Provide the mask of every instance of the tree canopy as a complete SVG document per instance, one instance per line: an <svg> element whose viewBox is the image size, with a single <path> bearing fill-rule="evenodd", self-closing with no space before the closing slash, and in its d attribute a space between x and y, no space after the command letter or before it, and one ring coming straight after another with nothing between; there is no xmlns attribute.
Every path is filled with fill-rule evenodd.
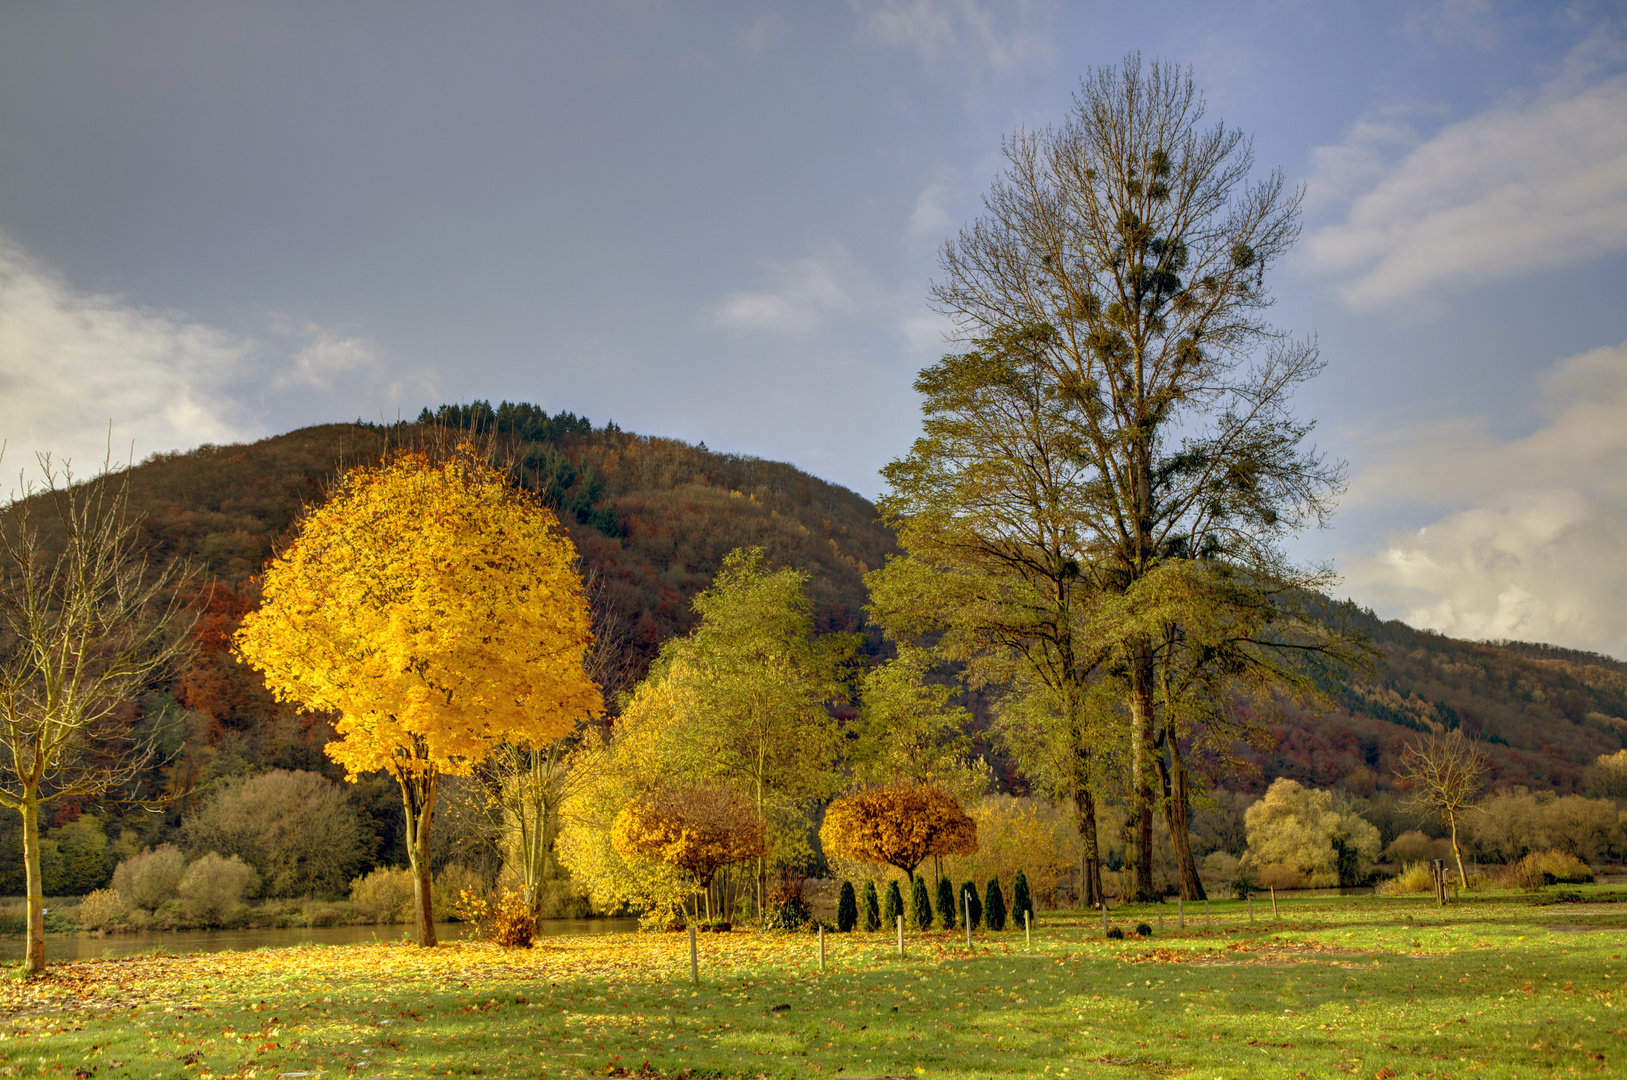
<svg viewBox="0 0 1627 1080"><path fill-rule="evenodd" d="M1005 168L985 196L983 213L943 245L933 299L970 349L922 373L927 429L906 458L889 466L884 510L897 525L909 559L950 585L923 593L970 591L969 611L992 644L1017 653L1040 685L1080 763L1102 735L1084 731L1083 686L1106 679L1119 689L1125 791L1132 808L1137 895L1151 898L1152 809L1162 804L1182 863L1182 893L1202 895L1185 839L1185 767L1179 745L1203 710L1184 709L1169 692L1179 684L1201 685L1204 667L1227 675L1244 658L1259 670L1287 674L1289 656L1318 637L1309 619L1256 618L1241 628L1207 626L1201 647L1183 651L1194 585L1208 586L1220 564L1239 572L1225 586L1257 586L1269 613L1326 579L1288 564L1278 542L1300 528L1326 522L1343 470L1305 443L1312 426L1292 414L1291 393L1322 367L1314 341L1293 339L1266 321L1265 274L1297 237L1299 200L1277 171L1256 180L1249 140L1222 125L1203 128L1204 103L1187 71L1133 57L1084 77L1068 118L1058 127L1017 133L1004 142ZM902 582L921 573L887 568Z"/></svg>
<svg viewBox="0 0 1627 1080"><path fill-rule="evenodd" d="M970 854L977 850L977 826L954 798L940 789L918 784L896 784L883 787L861 790L835 800L827 810L819 836L827 854L859 861L892 865L913 878L915 868L932 856Z"/></svg>
<svg viewBox="0 0 1627 1080"><path fill-rule="evenodd" d="M235 640L242 657L261 670L272 693L303 708L335 712L338 737L326 750L353 778L374 770L385 770L401 784L408 821L409 853L418 877L420 943L434 944L428 889L427 842L439 775L463 775L505 742L536 747L572 729L580 716L601 711L600 692L583 670L583 656L591 644L589 615L571 544L551 512L517 490L466 441L441 453L404 449L381 465L348 471L326 503L304 517L295 541L267 568L261 606L245 618Z"/></svg>

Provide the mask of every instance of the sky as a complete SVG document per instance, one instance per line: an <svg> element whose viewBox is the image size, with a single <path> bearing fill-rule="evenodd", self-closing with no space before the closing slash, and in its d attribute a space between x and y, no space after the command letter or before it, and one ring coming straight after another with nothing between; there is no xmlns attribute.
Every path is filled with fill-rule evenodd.
<svg viewBox="0 0 1627 1080"><path fill-rule="evenodd" d="M1252 134L1256 161L1305 186L1303 236L1273 277L1276 325L1317 339L1328 368L1296 398L1322 449L1348 463L1349 484L1331 528L1294 539L1291 554L1338 569L1337 595L1453 637L1536 640L1627 656L1627 2L1544 4L1470 0L1138 4L905 0L764 4L599 0L593 3L0 3L0 466L15 478L46 451L84 476L104 460L255 438L329 420L393 420L443 402L521 400L727 451L783 460L872 497L920 429L914 373L955 346L927 300L941 242L977 216L1009 134L1062 121L1084 72L1134 53L1190 66L1213 119Z"/></svg>

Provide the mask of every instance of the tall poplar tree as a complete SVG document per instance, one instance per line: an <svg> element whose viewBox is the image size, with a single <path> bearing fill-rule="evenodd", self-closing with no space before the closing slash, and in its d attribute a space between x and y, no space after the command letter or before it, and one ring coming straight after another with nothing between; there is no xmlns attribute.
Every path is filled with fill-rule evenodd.
<svg viewBox="0 0 1627 1080"><path fill-rule="evenodd" d="M1053 544L1059 570L1029 584L1068 582L1069 606L1087 599L1102 616L1072 636L1073 662L1120 686L1138 897L1151 897L1152 816L1162 797L1159 758L1178 746L1181 710L1160 699L1160 664L1169 670L1185 606L1196 594L1168 588L1161 576L1202 583L1211 565L1229 567L1232 585L1260 583L1271 596L1290 598L1326 579L1290 566L1279 542L1297 529L1326 523L1343 471L1304 443L1312 427L1291 412L1292 391L1323 367L1314 341L1294 339L1268 322L1265 275L1297 237L1300 197L1276 170L1256 179L1250 140L1221 124L1203 127L1204 104L1187 70L1132 58L1085 75L1068 118L1057 128L1017 132L1002 145L1007 165L984 198L984 212L943 246L933 301L982 360L1020 350L1033 429L1027 447L993 441L981 453L945 453L935 444L931 394L926 438L887 474L894 490L884 505L892 517L951 535L969 522L1001 524L975 481L987 467L1067 471L1069 530ZM1311 621L1297 618L1226 637L1252 656L1319 648ZM1012 520L981 537L991 554L1004 542L1027 553L1036 532L1033 522ZM944 549L916 548L907 526L902 537L911 557L942 571ZM1042 428L1055 440L1056 464L1031 460ZM975 496L968 505L954 502L957 484ZM1258 668L1287 671L1288 661Z"/></svg>
<svg viewBox="0 0 1627 1080"><path fill-rule="evenodd" d="M666 642L649 679L669 681L681 705L683 749L674 751L674 763L686 756L685 774L728 781L749 795L769 836L769 848L784 851L792 838L786 832L802 823L798 811L835 792L840 780L834 768L842 752L841 733L828 706L848 700L846 666L858 643L850 634L816 635L806 588L807 573L793 569L770 570L762 548L744 548L728 553L711 586L693 601L701 622L689 635ZM761 915L766 863L760 859L757 876L758 910Z"/></svg>

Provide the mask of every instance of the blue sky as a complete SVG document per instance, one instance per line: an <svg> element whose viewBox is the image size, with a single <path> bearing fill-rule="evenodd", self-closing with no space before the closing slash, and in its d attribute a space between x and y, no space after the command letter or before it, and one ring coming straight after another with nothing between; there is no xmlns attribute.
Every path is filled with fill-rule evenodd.
<svg viewBox="0 0 1627 1080"><path fill-rule="evenodd" d="M1307 185L1304 237L1274 281L1279 325L1318 336L1329 369L1299 399L1326 449L1350 462L1351 484L1333 529L1296 542L1299 557L1334 561L1346 593L1386 614L1459 636L1537 638L1627 657L1627 12L1622 3L1008 3L920 0L803 4L606 3L585 4L8 4L0 8L0 421L12 470L39 449L95 463L108 437L137 454L248 438L325 420L393 418L442 401L509 398L794 464L873 496L880 466L906 449L918 426L912 375L948 348L926 298L940 241L976 214L1006 133L1061 120L1082 72L1135 51L1191 66L1215 118L1254 134L1257 161Z"/></svg>

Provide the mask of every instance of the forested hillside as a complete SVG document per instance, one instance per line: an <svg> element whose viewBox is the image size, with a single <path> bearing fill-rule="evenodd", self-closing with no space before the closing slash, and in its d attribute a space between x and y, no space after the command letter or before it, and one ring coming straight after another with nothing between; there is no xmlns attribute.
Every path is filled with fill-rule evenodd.
<svg viewBox="0 0 1627 1080"><path fill-rule="evenodd" d="M142 795L178 797L164 815L114 805L97 809L119 851L171 837L191 806L223 780L278 768L341 775L322 753L329 725L271 700L256 674L230 655L231 634L257 599L258 571L289 534L303 507L318 502L337 473L413 439L425 423L493 435L515 478L556 508L575 542L591 586L616 683L625 688L641 676L663 641L692 627L691 601L711 580L725 553L743 545L761 545L772 565L805 569L820 629L866 631L866 652L875 656L885 646L865 624L863 575L884 562L894 543L868 500L789 466L591 424L586 418L519 405L445 407L405 425L334 424L308 428L246 445L212 446L152 458L133 469L131 500L159 560L187 556L201 567L194 657L187 669L131 707L133 725L165 724L166 766L149 775ZM1380 652L1382 662L1333 686L1327 707L1253 706L1271 737L1240 751L1256 772L1210 777L1215 786L1258 792L1277 775L1369 796L1391 787L1401 741L1434 725L1460 728L1487 743L1499 784L1578 791L1585 766L1627 743L1627 664L1605 657L1527 643L1480 644L1453 640L1352 611ZM371 832L367 862L398 862L399 797L391 782L374 778L349 790ZM0 815L0 893L21 889L15 814ZM1023 785L987 734L985 701L972 700L979 728L973 749L993 758L1001 784L1021 792ZM86 807L58 802L47 821L54 828L73 822Z"/></svg>

